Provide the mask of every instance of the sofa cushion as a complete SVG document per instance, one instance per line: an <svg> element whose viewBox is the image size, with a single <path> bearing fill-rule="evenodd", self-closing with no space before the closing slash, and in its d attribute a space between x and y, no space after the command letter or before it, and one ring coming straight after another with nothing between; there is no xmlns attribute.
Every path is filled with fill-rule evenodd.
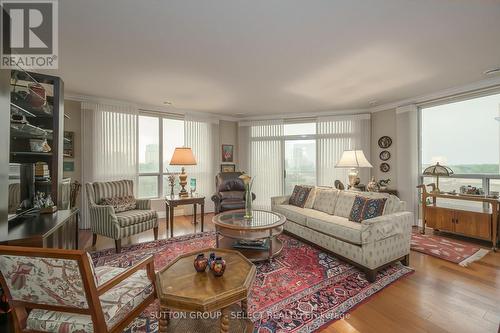
<svg viewBox="0 0 500 333"><path fill-rule="evenodd" d="M335 189L331 189L317 188L316 191L316 196L314 202L313 209L324 212L329 214L333 214L336 206L338 197L339 191Z"/></svg>
<svg viewBox="0 0 500 333"><path fill-rule="evenodd" d="M306 226L311 229L318 231L348 242L356 244L361 244L361 233L362 227L361 223L358 223L350 221L346 218L328 214L320 211L315 211L309 215L306 220Z"/></svg>
<svg viewBox="0 0 500 333"><path fill-rule="evenodd" d="M131 210L123 212L116 213L117 221L120 227L126 227L132 225L149 221L157 218L157 212L153 210Z"/></svg>
<svg viewBox="0 0 500 333"><path fill-rule="evenodd" d="M244 200L245 192L243 191L226 191L224 192L220 192L221 199L224 200L238 200L242 201Z"/></svg>
<svg viewBox="0 0 500 333"><path fill-rule="evenodd" d="M312 188L313 187L307 186L295 185L292 193L289 199L289 204L295 206L299 207L304 208L305 205Z"/></svg>
<svg viewBox="0 0 500 333"><path fill-rule="evenodd" d="M304 208L307 208L312 209L313 207L316 195L317 188L316 187L312 187L304 206Z"/></svg>
<svg viewBox="0 0 500 333"><path fill-rule="evenodd" d="M121 181L100 182L96 182L92 183L94 190L95 195L94 199L96 203L100 203L103 199L108 198L120 197L133 196L133 181L129 180L119 180Z"/></svg>
<svg viewBox="0 0 500 333"><path fill-rule="evenodd" d="M337 200L334 211L334 215L342 217L349 218L350 213L354 202L355 197L360 194L360 192L350 191L339 191Z"/></svg>
<svg viewBox="0 0 500 333"><path fill-rule="evenodd" d="M245 207L245 202L244 200L234 199L228 200L230 199L226 199L221 202L221 208L223 211L240 209L244 209Z"/></svg>
<svg viewBox="0 0 500 333"><path fill-rule="evenodd" d="M285 204L281 205L274 206L273 210L284 215L287 219L304 226L306 225L306 218L315 212L315 210L311 209L297 207L292 205Z"/></svg>

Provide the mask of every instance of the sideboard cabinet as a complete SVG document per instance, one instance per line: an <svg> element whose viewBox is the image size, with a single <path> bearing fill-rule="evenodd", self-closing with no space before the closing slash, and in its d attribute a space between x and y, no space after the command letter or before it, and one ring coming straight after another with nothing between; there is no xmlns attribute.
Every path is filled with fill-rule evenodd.
<svg viewBox="0 0 500 333"><path fill-rule="evenodd" d="M499 212L499 201L496 199L478 196L456 195L432 192L427 192L424 185L418 186L422 191L422 210L423 234L427 226L437 231L447 232L478 239L485 240L492 242L493 250L497 250L498 234ZM456 199L459 202L469 201L471 203L480 203L474 207L461 204L452 204L448 202ZM438 199L448 199L447 202L438 202Z"/></svg>

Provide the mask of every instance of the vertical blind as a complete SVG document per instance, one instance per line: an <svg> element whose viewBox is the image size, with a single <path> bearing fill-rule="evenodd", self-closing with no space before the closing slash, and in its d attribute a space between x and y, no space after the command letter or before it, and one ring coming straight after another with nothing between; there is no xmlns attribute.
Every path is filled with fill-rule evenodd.
<svg viewBox="0 0 500 333"><path fill-rule="evenodd" d="M209 212L213 211L213 204L210 199L215 190L215 184L214 177L216 173L216 148L218 145L218 124L207 120L192 119L188 116L185 121L185 146L191 148L196 159L197 166L189 166L187 172L190 179L195 177L196 181L196 192L200 195L205 196L206 207Z"/></svg>
<svg viewBox="0 0 500 333"><path fill-rule="evenodd" d="M124 179L131 179L136 185L137 173L137 122L138 110L132 106L88 103L82 103L82 182L108 181ZM82 187L84 207L82 214L83 219L82 228L90 228L90 223L87 218L88 214L87 209L85 187Z"/></svg>
<svg viewBox="0 0 500 333"><path fill-rule="evenodd" d="M317 123L317 185L323 185L332 186L337 179L343 182L347 179L348 169L338 168L334 167L340 159L344 150L362 150L367 158L370 158L370 139L371 123L369 115L354 116L344 117L340 116L336 117L326 117L318 118ZM361 179L367 181L370 174L370 169L359 169Z"/></svg>
<svg viewBox="0 0 500 333"><path fill-rule="evenodd" d="M253 192L257 194L254 204L256 208L264 209L270 206L269 198L281 194L283 190L283 164L281 159L283 147L282 139L284 132L283 122L267 122L263 123L254 123L250 128L250 138L250 175L254 176L253 188Z"/></svg>
<svg viewBox="0 0 500 333"><path fill-rule="evenodd" d="M284 192L284 147L287 137L284 132L284 120L275 121L247 122L240 122L239 149L242 162L241 169L246 168L254 178L254 185L253 190L256 194L255 208L268 208L270 204L270 197L288 194ZM306 136L316 142L316 185L333 186L335 179L346 182L348 170L334 167L340 159L344 150L360 149L364 151L366 157L370 158L371 124L370 114L361 115L322 117L313 120L309 119L308 122L316 122L316 134ZM368 181L370 174L370 169L360 169L360 176L363 181Z"/></svg>

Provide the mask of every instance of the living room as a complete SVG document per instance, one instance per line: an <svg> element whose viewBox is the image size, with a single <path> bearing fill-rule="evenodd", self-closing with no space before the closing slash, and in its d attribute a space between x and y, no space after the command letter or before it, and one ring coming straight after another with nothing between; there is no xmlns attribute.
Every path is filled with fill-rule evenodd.
<svg viewBox="0 0 500 333"><path fill-rule="evenodd" d="M2 0L0 83L0 134L0 332L108 333L114 332L500 332L500 256L497 252L500 204L500 1L343 1L152 1Z"/></svg>

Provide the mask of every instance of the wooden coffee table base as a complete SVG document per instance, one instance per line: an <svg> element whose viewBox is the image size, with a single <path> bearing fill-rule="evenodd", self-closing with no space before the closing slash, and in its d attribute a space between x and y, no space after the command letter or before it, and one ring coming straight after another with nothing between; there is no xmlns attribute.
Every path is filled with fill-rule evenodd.
<svg viewBox="0 0 500 333"><path fill-rule="evenodd" d="M233 243L238 240L225 236L219 235L219 248L236 250L243 254L247 258L252 262L256 262L268 260L274 258L280 254L283 249L283 242L276 237L271 238L272 245L270 249L272 253L270 254L268 250L264 250L242 249L233 247Z"/></svg>
<svg viewBox="0 0 500 333"><path fill-rule="evenodd" d="M237 304L221 309L221 315L219 319L211 318L202 318L190 317L189 314L184 318L180 318L172 315L172 318L168 319L172 312L165 308L161 308L161 316L159 320L159 333L178 333L182 332L199 333L229 333L249 333L253 332L254 324L247 318L242 318L238 316L231 316L231 313L245 312L244 308L246 308L246 300L241 302L241 309Z"/></svg>

